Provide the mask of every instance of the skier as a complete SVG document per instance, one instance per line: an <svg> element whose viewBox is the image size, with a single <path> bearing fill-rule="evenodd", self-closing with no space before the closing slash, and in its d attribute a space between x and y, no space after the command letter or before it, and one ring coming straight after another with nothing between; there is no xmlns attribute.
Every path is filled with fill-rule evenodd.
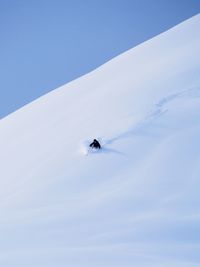
<svg viewBox="0 0 200 267"><path fill-rule="evenodd" d="M99 143L95 138L92 143L91 142L90 147L98 149L102 148L101 147L100 143Z"/></svg>

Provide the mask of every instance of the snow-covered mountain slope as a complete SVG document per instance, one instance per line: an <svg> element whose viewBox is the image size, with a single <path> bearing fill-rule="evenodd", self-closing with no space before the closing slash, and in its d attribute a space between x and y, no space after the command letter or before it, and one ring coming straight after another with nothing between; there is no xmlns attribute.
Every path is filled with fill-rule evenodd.
<svg viewBox="0 0 200 267"><path fill-rule="evenodd" d="M7 267L113 267L196 267L200 265L200 142L200 14L189 20L119 56L92 72L44 96L0 121L0 163L0 266ZM100 152L85 154L86 145L94 138L98 138L104 147Z"/></svg>

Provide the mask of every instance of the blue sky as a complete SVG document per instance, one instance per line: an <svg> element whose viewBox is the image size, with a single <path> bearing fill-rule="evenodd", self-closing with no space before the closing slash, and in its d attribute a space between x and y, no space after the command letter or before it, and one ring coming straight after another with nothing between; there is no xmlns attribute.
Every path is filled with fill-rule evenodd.
<svg viewBox="0 0 200 267"><path fill-rule="evenodd" d="M192 16L200 12L200 0L0 0L0 34L1 38L0 47L0 71L1 75L0 84L0 118L5 116L42 95L92 70L110 59L183 21Z"/></svg>

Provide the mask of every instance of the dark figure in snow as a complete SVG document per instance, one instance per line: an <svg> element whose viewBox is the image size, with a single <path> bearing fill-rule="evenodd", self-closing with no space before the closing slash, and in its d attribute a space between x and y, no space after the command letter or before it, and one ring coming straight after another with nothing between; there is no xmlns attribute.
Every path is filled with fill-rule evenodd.
<svg viewBox="0 0 200 267"><path fill-rule="evenodd" d="M100 143L95 139L94 139L92 143L91 142L90 147L100 149L101 147Z"/></svg>

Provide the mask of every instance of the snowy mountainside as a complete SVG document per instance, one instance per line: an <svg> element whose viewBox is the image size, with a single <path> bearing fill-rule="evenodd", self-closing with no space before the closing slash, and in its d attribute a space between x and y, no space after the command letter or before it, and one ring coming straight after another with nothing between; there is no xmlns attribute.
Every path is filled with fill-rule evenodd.
<svg viewBox="0 0 200 267"><path fill-rule="evenodd" d="M200 14L117 57L90 73L42 97L0 121L0 158L1 164L0 187L0 264L5 267L24 266L60 267L64 266L89 267L135 266L140 267L195 267L200 266L200 199L198 190L200 185L200 118ZM104 148L97 153L84 154L85 145L97 137Z"/></svg>

